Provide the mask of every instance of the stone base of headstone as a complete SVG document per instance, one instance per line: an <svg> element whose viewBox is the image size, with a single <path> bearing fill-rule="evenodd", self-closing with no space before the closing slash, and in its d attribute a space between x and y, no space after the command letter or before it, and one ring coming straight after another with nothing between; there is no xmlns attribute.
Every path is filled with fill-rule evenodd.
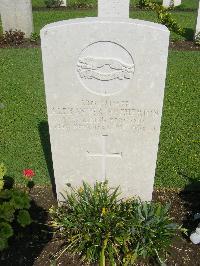
<svg viewBox="0 0 200 266"><path fill-rule="evenodd" d="M32 4L31 0L0 0L1 19L2 21L3 31L16 30L20 30L25 33L25 37L29 38L30 37L32 32L33 32L33 25L32 8Z"/></svg>

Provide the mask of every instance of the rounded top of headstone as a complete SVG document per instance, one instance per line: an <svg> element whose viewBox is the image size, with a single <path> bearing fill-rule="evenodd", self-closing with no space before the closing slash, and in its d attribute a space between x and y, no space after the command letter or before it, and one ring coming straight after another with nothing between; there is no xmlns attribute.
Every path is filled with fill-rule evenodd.
<svg viewBox="0 0 200 266"><path fill-rule="evenodd" d="M71 25L81 24L100 23L110 23L112 22L113 24L117 23L126 23L130 24L134 26L140 27L146 27L157 30L168 32L168 34L170 33L167 27L164 25L157 23L137 19L123 18L119 18L121 19L114 17L116 18L102 17L99 18L95 17L89 17L85 18L79 18L66 20L52 23L46 25L41 29L40 34L45 36L47 31L53 31L58 29L59 28L65 30L65 28Z"/></svg>

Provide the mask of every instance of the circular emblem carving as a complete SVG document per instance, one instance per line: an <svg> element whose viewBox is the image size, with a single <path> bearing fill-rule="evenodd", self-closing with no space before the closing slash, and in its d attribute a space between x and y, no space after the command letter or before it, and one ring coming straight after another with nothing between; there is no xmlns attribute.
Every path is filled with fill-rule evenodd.
<svg viewBox="0 0 200 266"><path fill-rule="evenodd" d="M77 73L82 84L89 92L99 95L104 96L108 96L116 94L120 92L127 87L133 77L134 72L135 68L134 66L134 62L130 54L125 48L118 44L112 42L106 41L100 41L92 44L86 47L81 53L78 60L77 67Z"/></svg>

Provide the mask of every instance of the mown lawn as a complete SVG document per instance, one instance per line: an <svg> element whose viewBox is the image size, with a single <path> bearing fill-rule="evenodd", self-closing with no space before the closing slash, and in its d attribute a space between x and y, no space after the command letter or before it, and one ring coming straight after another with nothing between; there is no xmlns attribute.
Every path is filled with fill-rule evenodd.
<svg viewBox="0 0 200 266"><path fill-rule="evenodd" d="M182 0L182 3L180 7L176 7L176 9L180 8L185 9L189 8L192 9L197 9L198 5L198 0ZM75 5L77 3L90 4L97 5L97 0L69 0L67 1L68 5ZM44 7L45 5L44 0L32 0L32 3L33 7ZM130 0L131 5L134 6L138 5L139 1L140 0ZM155 2L162 3L162 0L155 0Z"/></svg>
<svg viewBox="0 0 200 266"><path fill-rule="evenodd" d="M45 5L44 0L32 0L32 6L33 8L44 7Z"/></svg>
<svg viewBox="0 0 200 266"><path fill-rule="evenodd" d="M92 17L97 15L97 12L93 10L78 10L60 11L56 11L50 10L52 11L46 12L37 11L33 13L34 17L35 32L39 33L40 29L47 24L58 21L63 20L75 18L86 17ZM180 36L172 32L171 34L171 38L174 39L191 39L193 38L196 20L196 14L191 12L177 12L172 14L172 15L183 28L187 29L185 36ZM130 17L133 18L157 22L157 17L155 13L150 11L131 11L130 13Z"/></svg>
<svg viewBox="0 0 200 266"><path fill-rule="evenodd" d="M200 116L199 112L200 104L200 52L178 52L174 51L170 53L168 64L168 70L165 94L164 108L163 117L160 140L160 147L158 159L158 164L156 173L157 179L156 183L158 186L171 187L182 187L185 183L200 180Z"/></svg>
<svg viewBox="0 0 200 266"><path fill-rule="evenodd" d="M88 10L55 10L49 9L49 11L34 11L33 13L34 27L34 31L38 33L39 33L42 27L43 27L47 24L62 20L72 19L73 18L92 17L97 16L97 10L90 9ZM183 34L183 36L178 35L172 32L171 33L171 39L174 40L193 40L194 32L196 25L196 20L197 12L186 12L180 11L182 12L173 12L172 15L174 19L178 22L181 27L185 29L185 34ZM130 17L132 18L150 21L154 22L158 22L157 20L157 16L155 12L149 11L133 11L133 9L130 13ZM1 21L0 24L0 34L2 34L2 30Z"/></svg>
<svg viewBox="0 0 200 266"><path fill-rule="evenodd" d="M0 82L1 86L0 101L0 162L4 161L8 168L8 174L16 178L18 182L22 182L22 169L27 168L33 168L36 172L36 184L45 184L49 183L49 176L43 148L44 144L47 151L48 135L46 129L46 124L47 120L40 48L36 49L0 49ZM160 145L156 175L156 185L163 187L183 187L192 180L196 180L200 179L200 128L199 117L200 95L200 52L180 52L170 51L169 60L162 126L160 141Z"/></svg>
<svg viewBox="0 0 200 266"><path fill-rule="evenodd" d="M198 8L199 0L182 0L182 4L180 6L176 7L177 11L179 9L196 9Z"/></svg>
<svg viewBox="0 0 200 266"><path fill-rule="evenodd" d="M34 168L37 174L36 179L39 183L48 183L49 181L48 174L43 152L41 145L39 131L38 131L40 123L46 119L46 113L44 97L44 92L41 60L40 53L40 49L0 49L0 66L1 64L0 79L1 88L0 99L1 106L0 113L0 137L1 146L0 151L0 160L5 162L9 169L9 173L15 176L19 182L20 180L22 169L27 168Z"/></svg>

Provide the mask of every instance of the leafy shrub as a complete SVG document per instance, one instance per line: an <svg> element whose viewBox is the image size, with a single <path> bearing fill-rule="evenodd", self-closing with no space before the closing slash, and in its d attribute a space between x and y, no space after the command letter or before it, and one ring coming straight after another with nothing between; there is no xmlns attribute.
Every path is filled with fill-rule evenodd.
<svg viewBox="0 0 200 266"><path fill-rule="evenodd" d="M117 262L126 265L132 264L139 258L159 257L168 247L177 231L182 229L176 224L172 223L172 219L168 216L169 205L163 206L159 203L143 202L137 199L132 199L124 201L119 199L119 188L113 189L109 188L107 182L102 183L96 183L93 187L83 182L83 187L78 190L71 188L71 192L66 192L66 196L61 206L57 208L51 208L50 211L52 218L52 226L57 230L64 242L64 248L55 255L56 260L66 251L80 255L81 260L91 263L96 262L103 266L107 260L112 265Z"/></svg>
<svg viewBox="0 0 200 266"><path fill-rule="evenodd" d="M31 222L31 218L29 213L28 210L30 207L30 199L28 194L24 191L22 191L12 186L8 188L6 187L6 183L4 177L6 173L6 169L4 165L0 163L0 251L8 247L8 241L15 233L14 228L18 226L24 227L30 224Z"/></svg>
<svg viewBox="0 0 200 266"><path fill-rule="evenodd" d="M63 4L63 1L61 0L44 0L44 2L46 6L46 7L51 8L58 7L62 6L60 5Z"/></svg>
<svg viewBox="0 0 200 266"><path fill-rule="evenodd" d="M148 1L146 0L139 0L138 3L138 7L140 7L142 9L148 9L149 5L148 7Z"/></svg>
<svg viewBox="0 0 200 266"><path fill-rule="evenodd" d="M169 30L174 32L180 35L181 35L185 32L184 31L178 23L173 19L171 15L167 10L167 9L160 5L156 4L153 5L153 9L157 14L158 18L158 22L168 27Z"/></svg>
<svg viewBox="0 0 200 266"><path fill-rule="evenodd" d="M153 1L149 0L139 0L139 6L142 8L144 8L152 10L156 12L157 14L159 24L160 23L168 27L169 30L174 32L180 35L182 35L184 32L180 25L173 19L171 14L169 13L168 9L157 3Z"/></svg>
<svg viewBox="0 0 200 266"><path fill-rule="evenodd" d="M17 46L23 43L24 41L24 39L25 33L19 30L8 30L10 31L6 31L3 35L0 41L1 44L6 44L10 45Z"/></svg>
<svg viewBox="0 0 200 266"><path fill-rule="evenodd" d="M97 0L68 0L67 4L69 8L93 8L97 6Z"/></svg>
<svg viewBox="0 0 200 266"><path fill-rule="evenodd" d="M40 35L38 33L34 32L31 34L30 41L35 43L39 41L40 37Z"/></svg>

